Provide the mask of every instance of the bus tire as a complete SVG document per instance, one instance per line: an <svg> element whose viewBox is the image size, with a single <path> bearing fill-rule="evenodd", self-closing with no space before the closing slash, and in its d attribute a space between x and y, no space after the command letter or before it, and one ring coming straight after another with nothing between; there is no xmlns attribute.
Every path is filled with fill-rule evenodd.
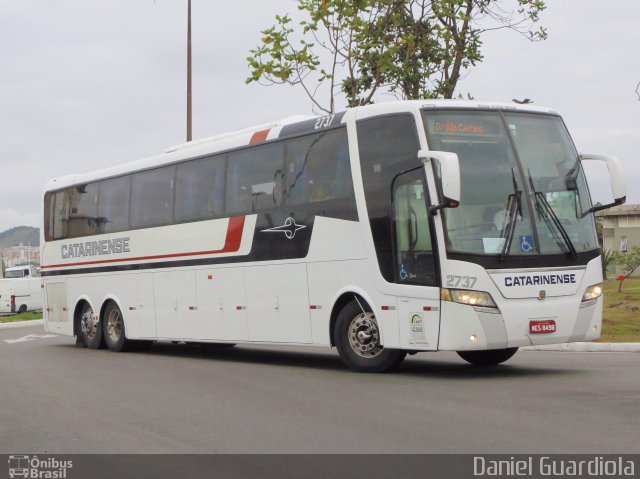
<svg viewBox="0 0 640 479"><path fill-rule="evenodd" d="M80 314L80 329L79 333L81 337L81 341L90 349L100 349L104 344L104 342L101 322L89 304L85 302Z"/></svg>
<svg viewBox="0 0 640 479"><path fill-rule="evenodd" d="M119 307L114 302L110 302L105 309L102 324L103 322L103 332L106 345L109 350L115 352L122 352L132 350L135 346L135 342L127 339L126 337L124 319Z"/></svg>
<svg viewBox="0 0 640 479"><path fill-rule="evenodd" d="M517 346L512 348L477 351L458 351L457 354L463 359L469 363L476 366L495 366L504 362L511 358L518 350Z"/></svg>
<svg viewBox="0 0 640 479"><path fill-rule="evenodd" d="M374 315L370 312L363 312L358 303L353 301L344 306L338 315L334 331L334 341L341 359L353 371L378 373L388 371L397 367L406 356L406 352L399 350L385 349L382 345L378 326Z"/></svg>

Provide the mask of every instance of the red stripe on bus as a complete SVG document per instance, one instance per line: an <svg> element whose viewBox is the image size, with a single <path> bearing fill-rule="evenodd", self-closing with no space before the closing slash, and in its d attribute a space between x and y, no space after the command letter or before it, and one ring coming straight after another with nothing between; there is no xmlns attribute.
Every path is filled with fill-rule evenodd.
<svg viewBox="0 0 640 479"><path fill-rule="evenodd" d="M255 132L252 136L250 142L250 144L254 144L259 143L266 141L268 135L270 131L270 129L265 129L267 130L263 130Z"/></svg>
<svg viewBox="0 0 640 479"><path fill-rule="evenodd" d="M228 227L225 244L221 253L232 252L237 252L240 248L245 221L245 216L236 216L234 217L230 217Z"/></svg>
<svg viewBox="0 0 640 479"><path fill-rule="evenodd" d="M234 217L230 217L224 246L222 249L216 250L193 252L189 252L159 255L125 258L62 264L46 265L40 267L44 269L79 266L103 264L122 262L138 261L158 259L193 256L237 252L240 248L245 221L245 216L238 216Z"/></svg>

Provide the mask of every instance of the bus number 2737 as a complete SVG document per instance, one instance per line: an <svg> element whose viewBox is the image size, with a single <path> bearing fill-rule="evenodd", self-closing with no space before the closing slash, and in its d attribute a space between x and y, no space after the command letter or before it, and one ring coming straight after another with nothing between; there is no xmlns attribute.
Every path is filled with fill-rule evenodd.
<svg viewBox="0 0 640 479"><path fill-rule="evenodd" d="M314 129L318 129L330 127L336 115L332 114L330 115L329 115L318 118L315 124Z"/></svg>
<svg viewBox="0 0 640 479"><path fill-rule="evenodd" d="M465 288L473 288L476 283L478 279L477 277L466 276L454 275L447 275L447 279L446 283L447 287L451 287L456 288L460 287Z"/></svg>

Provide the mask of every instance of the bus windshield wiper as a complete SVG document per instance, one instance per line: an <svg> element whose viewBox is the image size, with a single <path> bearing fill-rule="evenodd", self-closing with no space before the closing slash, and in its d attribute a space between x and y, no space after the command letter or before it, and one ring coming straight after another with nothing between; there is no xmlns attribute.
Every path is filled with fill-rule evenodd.
<svg viewBox="0 0 640 479"><path fill-rule="evenodd" d="M521 201L521 197L522 191L518 187L514 168L512 168L512 176L514 189L514 193L509 195L507 207L508 213L508 219L506 235L505 240L500 257L500 261L504 261L507 257L509 253L514 235L515 231L517 217L518 215L522 216Z"/></svg>
<svg viewBox="0 0 640 479"><path fill-rule="evenodd" d="M531 190L534 194L536 208L540 216L542 216L550 231L558 231L569 253L573 259L577 258L577 252L565 228L553 210L553 209L542 192L538 192L535 188L532 177L529 171L529 182ZM562 248L562 244L559 240L558 235L554 233L554 238L560 247ZM551 227L555 225L555 229Z"/></svg>

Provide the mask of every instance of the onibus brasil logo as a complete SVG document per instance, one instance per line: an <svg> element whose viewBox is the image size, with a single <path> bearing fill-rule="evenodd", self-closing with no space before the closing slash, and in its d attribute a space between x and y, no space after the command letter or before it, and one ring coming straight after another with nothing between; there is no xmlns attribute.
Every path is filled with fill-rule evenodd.
<svg viewBox="0 0 640 479"><path fill-rule="evenodd" d="M19 477L38 479L63 479L67 478L67 469L71 469L73 465L71 460L60 460L55 458L49 457L45 459L39 459L38 456L18 455L10 455L8 461L9 476L11 479Z"/></svg>
<svg viewBox="0 0 640 479"><path fill-rule="evenodd" d="M307 226L301 224L297 224L292 217L288 217L283 225L261 230L261 232L265 232L272 233L274 232L279 233L284 233L287 239L294 239L296 232L307 227Z"/></svg>

